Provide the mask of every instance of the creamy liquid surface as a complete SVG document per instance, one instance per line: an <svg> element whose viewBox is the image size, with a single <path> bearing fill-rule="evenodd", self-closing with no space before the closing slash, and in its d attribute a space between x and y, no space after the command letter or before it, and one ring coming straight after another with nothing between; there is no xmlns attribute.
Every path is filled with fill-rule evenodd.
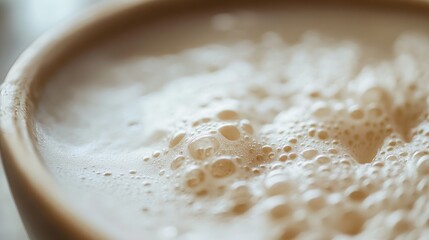
<svg viewBox="0 0 429 240"><path fill-rule="evenodd" d="M429 119L427 111L429 92L429 19L409 14L363 10L293 8L258 11L251 10L201 15L172 20L141 28L113 39L73 61L55 75L42 95L36 115L36 129L40 151L53 175L81 214L102 228L114 238L129 239L385 239L424 239L429 233Z"/></svg>

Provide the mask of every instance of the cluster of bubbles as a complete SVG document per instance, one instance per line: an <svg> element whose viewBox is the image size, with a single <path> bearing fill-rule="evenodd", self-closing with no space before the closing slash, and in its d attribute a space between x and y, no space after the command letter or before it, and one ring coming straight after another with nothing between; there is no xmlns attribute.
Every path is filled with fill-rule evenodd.
<svg viewBox="0 0 429 240"><path fill-rule="evenodd" d="M293 111L282 114L271 124L261 128L259 138L254 136L254 130L250 121L241 118L239 113L233 110L223 110L211 119L200 120L187 130L176 131L169 139L168 144L169 149L163 157L168 162L172 178L179 183L176 191L194 195L196 199L218 198L222 209L213 212L222 215L263 214L273 221L280 224L287 223L281 233L281 238L287 239L295 237L309 229L318 229L321 225L331 230L322 231L321 236L328 238L336 234L356 235L365 234L364 229L370 232L385 225L388 218L388 231L392 237L417 228L426 229L428 219L420 211L429 212L427 205L429 185L429 151L420 151L429 147L427 137L423 145L406 142L402 136L396 132L387 113L373 105L363 106L347 106L339 104L318 103L314 104L309 113ZM426 121L410 133L416 139L429 134L425 130ZM312 216L311 222L307 217Z"/></svg>
<svg viewBox="0 0 429 240"><path fill-rule="evenodd" d="M180 190L188 192L192 192L200 196L208 194L215 195L222 195L225 191L227 184L236 179L246 179L251 173L255 174L262 171L260 166L274 157L267 150L267 146L263 146L255 139L252 125L248 120L240 118L239 114L235 111L230 109L225 109L220 111L212 118L208 118L200 119L191 123L190 130L186 131L181 130L173 134L170 139L168 145L171 150L172 154L167 154L166 157L171 156L170 170L174 172L174 177L177 181L182 183Z"/></svg>
<svg viewBox="0 0 429 240"><path fill-rule="evenodd" d="M365 69L353 80L334 89L331 85L323 90L325 82L310 88L303 86L302 91L287 92L283 90L298 84L303 79L290 79L280 76L266 78L256 75L260 82L247 83L246 87L230 96L222 96L239 102L238 107L212 108L212 105L203 105L204 117L188 117L172 130L164 145L164 149L154 152L153 158L164 170L175 191L192 197L192 202L200 202L208 213L221 217L262 216L273 223L272 231L281 239L292 239L298 237L305 239L330 239L338 235L358 236L372 238L393 238L399 236L416 239L429 233L429 149L429 116L427 112L428 87L422 84L426 71L417 79L411 79L404 73L388 85L378 78L365 82L362 78L368 79L368 72L376 72L387 67L381 64L372 70ZM271 33L265 41L281 45L280 37ZM398 50L397 57L392 61L397 62L407 54ZM344 58L351 52L341 50L337 53ZM390 63L390 71L394 72L394 63ZM267 73L262 65L262 73ZM302 46L295 47L302 50Z"/></svg>

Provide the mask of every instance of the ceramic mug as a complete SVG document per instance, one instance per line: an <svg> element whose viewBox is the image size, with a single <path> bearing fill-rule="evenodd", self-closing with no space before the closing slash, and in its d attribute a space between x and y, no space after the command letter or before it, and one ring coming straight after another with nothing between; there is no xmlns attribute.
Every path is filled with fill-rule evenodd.
<svg viewBox="0 0 429 240"><path fill-rule="evenodd" d="M235 8L251 4L262 6L276 2L284 4L339 4L347 7L364 6L375 9L386 8L394 8L400 11L413 11L417 14L425 14L429 16L429 2L425 1L357 0L331 0L295 1L268 0L264 1L246 0L142 0L111 3L91 10L70 24L43 36L35 42L21 55L8 74L1 90L1 98L0 117L1 125L0 144L3 163L14 198L29 236L33 239L105 239L109 238L103 231L75 212L70 200L65 198L61 189L50 175L36 147L36 141L33 125L34 113L40 93L52 73L68 60L90 48L102 40L126 30L134 25L166 18L178 13L185 14L195 12L202 9L215 8L220 10Z"/></svg>

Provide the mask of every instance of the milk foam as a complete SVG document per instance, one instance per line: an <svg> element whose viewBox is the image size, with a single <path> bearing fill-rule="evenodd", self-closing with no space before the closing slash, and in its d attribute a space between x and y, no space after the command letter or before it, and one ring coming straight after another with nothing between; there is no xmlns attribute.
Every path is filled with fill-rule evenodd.
<svg viewBox="0 0 429 240"><path fill-rule="evenodd" d="M37 115L37 132L41 151L47 165L61 185L91 219L117 238L203 239L322 239L343 238L376 239L386 238L411 239L423 238L428 234L429 198L429 116L427 110L429 91L429 32L425 27L429 19L390 13L375 14L361 11L302 9L298 11L241 12L185 19L179 22L176 30L167 28L168 24L147 29L148 35L131 34L86 54L59 72L48 86L41 100ZM165 27L177 42L177 51L147 48L165 40ZM203 40L190 41L182 31L198 30ZM370 26L378 30L367 36L366 30Z"/></svg>

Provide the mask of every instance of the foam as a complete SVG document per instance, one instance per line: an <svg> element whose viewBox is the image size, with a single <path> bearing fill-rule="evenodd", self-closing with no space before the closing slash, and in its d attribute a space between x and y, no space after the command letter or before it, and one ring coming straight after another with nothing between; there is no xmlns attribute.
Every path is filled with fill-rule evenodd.
<svg viewBox="0 0 429 240"><path fill-rule="evenodd" d="M236 238L259 239L318 239L347 238L370 239L386 238L411 239L424 238L428 232L429 144L428 85L429 33L425 27L428 20L393 14L372 15L371 24L382 33L389 22L387 32L363 37L362 30L368 12L350 12L341 24L336 17L344 17L341 10L302 10L288 14L274 10L268 13L244 12L216 15L211 22L208 16L199 16L199 22L191 18L177 23L185 29L212 29L201 34L214 42L194 44L191 49L180 45L187 38L171 29L171 34L177 37L179 51L173 51L168 54L150 53L112 57L113 53L125 51L117 44L131 41L122 39L88 54L61 71L49 85L41 100L37 115L39 148L53 174L73 198L78 194L82 199L78 202L88 217L118 238L144 236L162 239ZM307 31L308 14L319 20L315 31ZM296 34L291 37L280 23L299 22L291 31ZM160 33L145 36L146 45L156 44Z"/></svg>

